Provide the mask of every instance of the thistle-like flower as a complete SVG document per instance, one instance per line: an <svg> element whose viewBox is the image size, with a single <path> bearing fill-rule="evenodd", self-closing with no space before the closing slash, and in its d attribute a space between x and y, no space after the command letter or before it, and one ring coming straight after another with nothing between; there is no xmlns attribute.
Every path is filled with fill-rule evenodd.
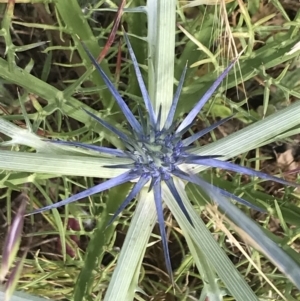
<svg viewBox="0 0 300 301"><path fill-rule="evenodd" d="M108 168L121 168L125 171L120 175L54 204L35 210L32 214L59 207L106 190L129 181L136 182L122 204L112 217L109 224L111 224L122 211L139 193L149 181L148 191L153 194L157 211L158 220L162 241L167 270L172 278L172 271L164 223L162 199L162 182L164 182L174 197L189 222L193 225L192 221L175 186L173 178L176 177L195 184L201 187L207 187L207 183L200 177L187 171L191 165L203 165L211 167L224 169L289 185L295 185L282 179L248 168L219 160L221 154L204 156L195 155L191 151L191 147L194 142L204 135L230 119L231 117L225 118L193 135L183 139L183 135L191 128L199 112L232 68L235 62L232 62L218 78L178 126L174 120L174 116L184 80L187 67L183 71L169 112L166 121L162 125L161 114L161 109L156 116L147 91L134 53L126 33L124 35L147 111L147 118L143 114L141 108L138 109L139 115L139 121L133 114L121 96L87 48L83 45L88 55L121 109L131 127L131 135L126 134L89 111L84 110L89 116L120 138L127 150L121 150L75 142L61 141L49 141L56 143L89 149L103 154L129 159L133 162L120 165L106 166ZM257 210L262 210L243 199L215 186L211 186L214 191Z"/></svg>

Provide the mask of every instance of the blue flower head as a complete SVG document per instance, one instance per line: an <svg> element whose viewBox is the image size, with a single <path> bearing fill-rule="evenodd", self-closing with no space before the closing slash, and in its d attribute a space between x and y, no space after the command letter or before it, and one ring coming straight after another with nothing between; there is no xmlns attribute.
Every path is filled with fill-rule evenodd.
<svg viewBox="0 0 300 301"><path fill-rule="evenodd" d="M174 116L186 73L187 67L183 71L169 112L166 121L162 125L161 110L156 115L147 91L134 53L126 34L124 34L148 116L144 117L139 107L139 120L135 117L110 80L87 48L83 45L90 59L115 99L131 127L131 135L126 134L89 111L84 110L88 115L121 139L127 150L120 150L75 142L59 141L50 141L56 143L86 148L104 154L132 160L130 164L104 166L108 168L121 168L125 171L120 175L54 204L38 209L30 214L34 214L62 206L106 190L129 181L136 182L124 201L112 217L109 224L111 224L122 211L139 193L149 182L149 193L153 193L155 202L166 264L168 273L172 278L172 271L164 223L162 200L162 190L161 185L163 181L174 197L189 222L193 225L192 221L183 203L174 183L174 176L204 188L210 185L198 176L186 171L188 166L202 165L224 169L284 184L295 185L284 180L261 172L220 160L220 155L199 156L191 153L191 145L197 140L204 135L230 119L231 117L226 118L198 132L187 138L181 138L191 128L199 112L232 68L235 62L231 63L212 85L178 126L174 121ZM262 210L243 199L215 186L211 186L215 193L219 193L257 210Z"/></svg>

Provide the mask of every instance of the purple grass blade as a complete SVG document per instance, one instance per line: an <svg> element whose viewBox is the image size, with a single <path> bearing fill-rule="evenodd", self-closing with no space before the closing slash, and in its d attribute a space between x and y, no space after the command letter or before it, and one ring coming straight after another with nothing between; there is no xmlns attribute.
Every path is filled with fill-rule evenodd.
<svg viewBox="0 0 300 301"><path fill-rule="evenodd" d="M68 141L56 140L44 140L44 141L56 144L79 147L89 149L97 152L102 153L108 154L113 156L125 158L129 158L128 154L123 151L118 149L114 149L100 146L93 145L77 142Z"/></svg>
<svg viewBox="0 0 300 301"><path fill-rule="evenodd" d="M103 126L115 134L126 143L130 143L131 139L125 134L123 133L119 130L105 121L100 118L94 114L88 111L83 108L84 111L90 116L98 122Z"/></svg>
<svg viewBox="0 0 300 301"><path fill-rule="evenodd" d="M141 126L134 116L129 108L111 81L107 76L101 67L88 49L84 43L82 43L82 45L85 51L98 72L99 72L103 80L108 88L115 99L124 115L133 129L138 133L142 133L142 129Z"/></svg>
<svg viewBox="0 0 300 301"><path fill-rule="evenodd" d="M174 118L177 106L182 89L184 81L186 75L187 67L187 63L181 75L180 80L173 99L172 104L169 111L164 127L165 130L168 130L171 126L173 123Z"/></svg>
<svg viewBox="0 0 300 301"><path fill-rule="evenodd" d="M161 185L160 181L158 181L154 186L154 199L158 218L158 222L162 241L163 248L167 271L173 283L173 275L170 257L167 238L165 228L164 218L162 202Z"/></svg>
<svg viewBox="0 0 300 301"><path fill-rule="evenodd" d="M208 159L204 160L200 159L197 159L198 156L191 156L191 159L187 158L185 162L187 164L198 164L211 167L218 168L219 168L232 171L242 174L244 174L255 177L259 177L259 178L276 182L285 185L289 186L298 187L300 186L299 184L290 182L268 174L245 167L231 163L232 162L223 161L216 159Z"/></svg>
<svg viewBox="0 0 300 301"><path fill-rule="evenodd" d="M188 138L187 138L182 141L182 144L184 147L188 146L197 140L201 137L210 132L219 126L231 119L234 116L230 116L228 117L223 119L219 121L204 129ZM182 135L181 132L177 134L181 136Z"/></svg>
<svg viewBox="0 0 300 301"><path fill-rule="evenodd" d="M189 214L186 209L184 204L176 188L172 177L169 178L171 179L165 180L165 182L180 208L191 225L194 226Z"/></svg>
<svg viewBox="0 0 300 301"><path fill-rule="evenodd" d="M198 176L192 174L188 174L178 169L173 171L173 174L178 177L184 180L194 184L202 188L207 192L207 190L211 190L223 195L229 198L231 198L244 205L260 212L264 212L267 211L245 200L230 193L205 181Z"/></svg>
<svg viewBox="0 0 300 301"><path fill-rule="evenodd" d="M137 60L131 45L128 37L126 33L124 31L124 35L125 39L134 68L135 72L139 85L142 95L145 105L149 115L150 124L154 127L156 123L156 119L155 114L150 98L143 79Z"/></svg>
<svg viewBox="0 0 300 301"><path fill-rule="evenodd" d="M190 112L185 118L180 125L176 131L176 133L178 133L183 129L192 123L195 118L205 104L211 97L223 80L227 75L234 65L236 61L236 59L235 59L216 80L203 96Z"/></svg>
<svg viewBox="0 0 300 301"><path fill-rule="evenodd" d="M108 223L107 227L111 225L117 217L127 206L132 200L132 199L136 197L136 196L142 189L149 180L151 178L148 176L142 175L138 181L134 186L126 198L114 214Z"/></svg>
<svg viewBox="0 0 300 301"><path fill-rule="evenodd" d="M15 216L7 234L3 246L3 250L1 266L0 273L0 282L3 282L16 257L18 250L20 245L24 222L24 215L28 198L24 193L19 196L23 199L22 200Z"/></svg>
<svg viewBox="0 0 300 301"><path fill-rule="evenodd" d="M6 283L5 284L5 295L4 299L1 300L5 301L9 301L15 299L16 296L15 295L13 299L12 297L17 285L18 284L22 274L25 261L27 256L28 250L29 248L27 247L23 255L22 256L15 265L9 275Z"/></svg>
<svg viewBox="0 0 300 301"><path fill-rule="evenodd" d="M26 215L31 215L39 213L56 208L66 205L72 202L74 202L78 200L101 192L109 189L116 186L127 182L137 178L138 176L130 171L128 171L114 178L108 180L104 182L93 187L83 191L57 203L46 206L42 208L36 210Z"/></svg>

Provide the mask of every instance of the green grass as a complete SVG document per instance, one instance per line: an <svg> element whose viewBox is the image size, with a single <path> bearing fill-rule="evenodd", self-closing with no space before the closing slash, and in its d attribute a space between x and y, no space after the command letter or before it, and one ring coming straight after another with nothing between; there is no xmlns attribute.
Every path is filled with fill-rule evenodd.
<svg viewBox="0 0 300 301"><path fill-rule="evenodd" d="M112 227L106 229L107 223L129 191L129 184L75 203L61 210L57 210L25 219L23 239L18 256L22 256L26 246L30 247L17 288L33 295L59 300L204 300L300 300L299 290L291 283L292 271L281 273L273 263L284 264L285 258L276 256L275 251L264 249L267 237L271 239L299 264L299 196L292 188L277 186L272 189L265 183L238 175L203 168L199 171L205 179L267 209L267 214L258 214L244 207L238 206L245 214L228 204L219 207L221 214L208 206L202 191L189 184L184 191L191 201L187 206L198 226L190 228L169 195L164 197L167 205L165 215L176 284L173 289L165 268L158 228L154 227L156 217L146 195L141 196L144 202L132 203ZM0 0L1 46L0 71L0 130L3 143L0 152L0 202L3 213L2 223L10 225L18 203L14 200L20 192L26 192L30 201L29 210L57 201L118 174L118 170L108 171L103 168L107 160L89 152L57 146L51 147L39 137L72 140L122 148L120 141L90 119L81 108L100 114L102 118L122 128L127 126L108 90L92 67L80 43L81 39L96 58L99 55L111 32L117 6L111 1L92 1L79 5L76 0L62 1L16 1L15 5ZM232 58L244 50L236 67L201 113L195 131L219 118L236 114L230 128L215 131L199 142L201 153L221 153L226 158L239 158L241 164L264 170L272 164L275 175L284 172L273 161L255 157L266 157L263 146L275 142L293 142L299 133L299 87L298 76L299 52L288 53L298 41L300 14L294 6L283 5L278 1L251 1L248 8L242 1L234 1L224 6L201 6L185 10L178 1L176 20L183 28L169 28L164 22L174 23L164 8L157 12L157 19L148 20L148 31L146 14L129 11L144 1L132 0L125 7L129 9L122 17L122 24L131 36L131 41L150 91L150 95L156 107L163 98L166 104L164 114L172 97L173 82L177 83L186 61L190 65L176 115L180 118L190 110ZM142 99L119 27L115 40L101 64L106 73L113 80L135 114ZM67 229L67 220L74 217L78 221L79 230ZM150 40L156 47L148 49L147 34ZM70 235L76 235L80 240L77 246ZM257 222L258 231L253 224L246 216ZM223 25L228 19L230 31ZM172 49L175 35L175 57ZM259 99L258 107L252 99ZM255 233L262 233L253 241ZM60 238L62 249L56 244ZM154 1L149 1L148 7L152 7ZM73 259L67 245L73 250ZM116 57L121 53L122 61Z"/></svg>

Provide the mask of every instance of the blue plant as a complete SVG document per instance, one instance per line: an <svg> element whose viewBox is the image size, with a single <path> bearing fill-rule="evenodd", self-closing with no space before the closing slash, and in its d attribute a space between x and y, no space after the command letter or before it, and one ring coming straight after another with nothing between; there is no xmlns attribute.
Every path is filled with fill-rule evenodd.
<svg viewBox="0 0 300 301"><path fill-rule="evenodd" d="M173 120L186 73L187 67L183 71L169 112L166 121L162 125L161 114L161 109L156 116L147 91L134 53L126 34L124 34L148 115L145 119L140 107L138 108L139 116L139 122L135 117L121 96L84 44L83 46L88 55L121 109L132 129L131 135L126 134L92 113L85 110L88 115L120 138L127 150L121 150L76 142L60 141L49 141L49 142L85 148L120 158L131 159L132 163L105 167L110 168L121 168L125 171L120 175L54 204L38 209L30 214L34 214L59 207L106 190L129 181L136 182L127 197L112 217L109 223L110 225L122 211L138 194L145 186L149 182L148 190L152 192L154 196L167 270L172 279L172 271L164 224L161 183L164 182L174 197L189 222L194 225L183 203L174 183L173 176L195 184L201 187L207 187L207 183L197 175L186 172L187 167L193 165L203 165L211 167L220 168L288 185L297 186L282 179L248 168L219 160L221 155L198 156L192 153L192 145L196 140L230 119L231 117L225 118L193 135L187 138L182 138L185 133L192 127L199 112L232 68L236 61L232 62L218 78L179 125ZM261 211L262 209L253 205L245 200L215 186L211 186L214 191L245 205Z"/></svg>

